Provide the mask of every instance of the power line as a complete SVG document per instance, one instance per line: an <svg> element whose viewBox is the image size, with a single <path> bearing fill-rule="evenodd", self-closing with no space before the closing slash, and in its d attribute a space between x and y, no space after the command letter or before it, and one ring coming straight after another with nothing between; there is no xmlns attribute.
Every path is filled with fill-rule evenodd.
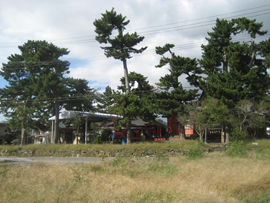
<svg viewBox="0 0 270 203"><path fill-rule="evenodd" d="M51 98L43 98L25 99L20 99L16 98L12 99L0 99L0 102L4 102L3 103L7 102L9 103L13 101L13 102L22 103L27 103L40 102L38 103L46 102L51 103L55 101L65 102L76 101L84 99L97 99L98 95L84 95L80 96L67 97ZM254 83L264 81L270 81L270 78L266 79L256 80L246 80L240 81L243 83ZM140 91L130 92L131 93L139 94L140 93L155 92L159 90L158 88L154 88L156 89ZM195 89L199 89L199 87L191 86L185 86L181 88L187 89L191 89L191 88ZM224 84L222 85L231 84L235 84L235 82L226 82L221 84ZM210 85L213 86L215 85ZM160 90L161 92L161 89Z"/></svg>
<svg viewBox="0 0 270 203"><path fill-rule="evenodd" d="M200 18L184 21L177 22L168 24L153 26L145 28L140 28L136 29L136 31L139 30L147 29L150 28L159 27L171 25L175 25L176 24L189 22L198 21L204 19L213 18L217 18L218 16L222 16L235 13L251 10L257 9L260 8L264 8L270 6L270 4L265 5L256 7L255 7L248 9L241 10L233 12L222 14L212 16L204 17L205 18ZM242 13L241 15L243 15ZM133 31L135 31L134 29Z"/></svg>
<svg viewBox="0 0 270 203"><path fill-rule="evenodd" d="M13 101L13 102L28 103L38 102L40 103L44 102L48 102L48 104L56 101L62 102L79 101L77 100L88 99L97 99L98 96L94 95L85 95L81 96L66 97L50 98L41 98L23 99L14 98L12 99L0 99L0 102L6 103L5 102L9 103Z"/></svg>
<svg viewBox="0 0 270 203"><path fill-rule="evenodd" d="M49 60L45 61L36 61L38 62L33 61L27 62L27 66L26 67L30 68L36 66L45 66L62 64L66 62L70 62L67 60L63 61L59 60ZM174 50L178 50L178 51L196 48L201 46L202 45L207 45L207 41L206 40L203 42L192 43L176 45L175 46L173 49ZM18 67L14 69L24 69L26 68L21 66L23 66L25 62L23 61L21 62L12 62L4 63L5 65L13 67ZM250 36L240 36L246 34L240 34L239 36L233 37L232 42L237 42L241 40L246 41L244 40L250 39ZM155 51L155 49L149 49L139 55L135 55L138 57L147 55L151 55L156 54ZM97 56L91 56L88 58L92 58L91 61L96 61L105 60L109 59L101 55ZM264 37L268 35L270 35L270 33L262 36L256 36L259 37ZM56 68L57 70L57 66L55 67L50 67L52 68ZM268 31L270 30L270 29L265 30Z"/></svg>
<svg viewBox="0 0 270 203"><path fill-rule="evenodd" d="M201 27L211 25L216 21L214 20L201 22L185 25L174 27L164 28L160 28L161 27L179 24L180 23L184 23L198 21L204 19L212 18L214 17L227 15L241 12L246 11L248 11L260 8L265 8L269 6L270 6L270 4L267 4L267 5L255 7L253 8L242 10L229 13L222 14L215 16L211 16L203 18L190 20L179 22L161 25L144 28L139 28L135 30L144 30L158 27L161 29L158 29L145 31L140 34L147 35L159 33L170 32L188 29ZM88 38L92 36L83 36L79 37L62 39L50 40L51 41L59 41L58 44L77 44L94 42L97 40L90 38L90 39ZM270 12L265 13L261 13L262 12L269 11L269 9L266 9L262 10L252 12L231 16L226 17L228 18L233 18L241 16L245 16L250 15L252 16L249 17L253 17L270 14ZM0 48L3 47L7 47L11 45L9 44L2 44L4 43L0 44ZM71 41L66 41L64 40L75 39ZM259 13L260 11L260 15L255 13ZM82 40L76 40L76 39L80 39ZM256 14L256 15L251 15L252 14Z"/></svg>

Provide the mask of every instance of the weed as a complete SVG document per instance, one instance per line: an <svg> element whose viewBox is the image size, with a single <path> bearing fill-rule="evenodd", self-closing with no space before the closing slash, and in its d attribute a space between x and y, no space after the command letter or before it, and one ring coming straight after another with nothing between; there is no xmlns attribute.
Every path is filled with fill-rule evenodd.
<svg viewBox="0 0 270 203"><path fill-rule="evenodd" d="M156 161L169 161L169 160L164 154L160 153L156 153L156 155L154 159Z"/></svg>
<svg viewBox="0 0 270 203"><path fill-rule="evenodd" d="M100 136L98 136L94 138L94 142L92 143L97 144L101 144L102 142L102 137Z"/></svg>
<svg viewBox="0 0 270 203"><path fill-rule="evenodd" d="M6 177L7 173L9 170L9 168L8 170L6 165L2 165L4 166L1 166L0 171L0 176ZM0 164L5 162L3 161L1 161Z"/></svg>
<svg viewBox="0 0 270 203"><path fill-rule="evenodd" d="M173 194L169 192L167 192L163 190L159 190L157 191L146 191L142 193L138 194L138 199L137 197L136 202L140 203L149 202L171 202L173 198Z"/></svg>
<svg viewBox="0 0 270 203"><path fill-rule="evenodd" d="M255 148L256 159L265 159L270 158L269 154L266 149L258 147Z"/></svg>
<svg viewBox="0 0 270 203"><path fill-rule="evenodd" d="M175 165L168 163L164 161L158 161L160 162L152 161L151 161L147 164L149 165L148 169L151 173L155 173L155 175L159 175L168 177L174 175L178 170L178 169Z"/></svg>
<svg viewBox="0 0 270 203"><path fill-rule="evenodd" d="M234 128L233 130L232 128L231 137L230 139L234 142L237 142L244 139L247 135L247 132L245 131L240 131L240 129L238 128Z"/></svg>
<svg viewBox="0 0 270 203"><path fill-rule="evenodd" d="M74 177L73 175L73 181L78 182L76 183L83 182L88 182L89 180L90 179L85 179L86 174L87 176L86 172L85 174L77 169L73 168L71 169L73 172Z"/></svg>
<svg viewBox="0 0 270 203"><path fill-rule="evenodd" d="M104 170L102 166L100 165L95 164L91 164L90 166L90 170L94 172L96 174L98 172L102 172Z"/></svg>
<svg viewBox="0 0 270 203"><path fill-rule="evenodd" d="M270 196L269 194L265 194L263 195L261 194L255 197L243 199L245 200L242 202L247 203L254 203L252 202L261 203L269 203L270 201Z"/></svg>
<svg viewBox="0 0 270 203"><path fill-rule="evenodd" d="M197 141L195 145L190 148L190 149L185 152L184 151L184 155L185 155L187 159L193 159L202 158L204 156L203 143L199 141Z"/></svg>
<svg viewBox="0 0 270 203"><path fill-rule="evenodd" d="M127 159L123 154L119 154L113 161L113 167L119 166L121 164L127 161Z"/></svg>
<svg viewBox="0 0 270 203"><path fill-rule="evenodd" d="M233 142L230 144L229 145L226 151L226 155L230 157L247 157L247 154L246 147L243 141L235 141L237 142Z"/></svg>

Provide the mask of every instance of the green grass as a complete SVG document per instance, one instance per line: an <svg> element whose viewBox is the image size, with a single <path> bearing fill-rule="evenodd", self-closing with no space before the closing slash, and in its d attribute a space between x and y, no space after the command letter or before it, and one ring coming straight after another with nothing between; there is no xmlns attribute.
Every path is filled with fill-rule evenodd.
<svg viewBox="0 0 270 203"><path fill-rule="evenodd" d="M257 146L261 147L259 148L270 149L270 139L255 139L251 140L246 140L247 146L250 148L256 148ZM258 143L258 145L254 145L251 143Z"/></svg>
<svg viewBox="0 0 270 203"><path fill-rule="evenodd" d="M132 143L131 145L109 144L86 144L88 145L82 144L75 145L69 144L39 144L33 145L35 144L25 145L6 145L0 146L0 151L7 150L10 152L13 152L19 150L32 150L30 151L37 150L88 150L89 148L94 151L100 151L100 150L109 152L117 150L122 150L126 151L131 152L138 150L153 150L174 149L187 149L194 145L197 145L195 141L186 140L188 141L162 142L142 142ZM206 150L207 146L205 146Z"/></svg>
<svg viewBox="0 0 270 203"><path fill-rule="evenodd" d="M59 144L51 145L53 144L22 145L4 145L0 146L0 151L3 155L26 156L35 156L32 154L37 154L36 156L76 156L76 154L82 154L82 156L97 156L102 157L113 156L117 156L120 154L127 157L134 156L153 156L156 154L165 153L163 152L169 149L176 150L181 150L187 158L192 159L201 158L205 153L211 146L194 140L189 140L181 141L177 139L173 141L157 142L141 142L133 143L129 145L113 144L80 144L76 145L68 144ZM244 158L246 155L246 151L249 150L254 151L253 155L258 159L267 159L270 155L270 139L263 139L261 140L245 140L242 144L236 143L232 143L228 145L227 151L227 155L232 156L238 157L240 156ZM168 153L168 156L177 156L171 153ZM258 143L258 145L252 145L252 143ZM83 155L82 151L87 151ZM23 153L24 151L29 153Z"/></svg>

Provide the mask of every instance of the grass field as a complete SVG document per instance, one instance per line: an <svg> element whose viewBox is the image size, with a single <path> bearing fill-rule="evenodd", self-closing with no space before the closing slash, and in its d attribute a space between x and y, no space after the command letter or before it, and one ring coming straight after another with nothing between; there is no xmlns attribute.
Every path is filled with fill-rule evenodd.
<svg viewBox="0 0 270 203"><path fill-rule="evenodd" d="M264 142L255 147L251 144L244 145L252 150L243 149L241 144L230 147L230 151L207 153L203 153L201 146L191 145L189 154L169 160L161 154L156 155L155 159L146 158L142 158L135 160L120 156L114 160L97 163L73 165L43 164L27 165L6 165L0 164L0 187L1 193L0 202L94 202L209 202L257 202L262 203L270 202L270 155L269 146Z"/></svg>

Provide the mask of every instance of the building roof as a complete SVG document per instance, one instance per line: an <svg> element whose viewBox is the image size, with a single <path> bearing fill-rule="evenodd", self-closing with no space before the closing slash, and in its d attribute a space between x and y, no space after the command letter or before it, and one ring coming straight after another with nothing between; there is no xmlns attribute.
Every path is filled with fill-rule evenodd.
<svg viewBox="0 0 270 203"><path fill-rule="evenodd" d="M44 137L52 133L50 132L44 132L46 133L36 134L31 135L29 136L40 137Z"/></svg>
<svg viewBox="0 0 270 203"><path fill-rule="evenodd" d="M78 115L79 115L83 118L87 118L88 121L93 122L100 122L112 119L113 118L124 118L121 116L112 114L98 113L87 112L79 111L63 111L63 112L59 114L59 120L62 120L71 119ZM50 120L55 120L55 116L54 116L50 118L48 119Z"/></svg>
<svg viewBox="0 0 270 203"><path fill-rule="evenodd" d="M155 120L154 120L149 123L156 126L164 126L164 124L159 122Z"/></svg>
<svg viewBox="0 0 270 203"><path fill-rule="evenodd" d="M146 122L141 119L140 117L137 117L131 120L131 126L135 127L138 126L142 127L150 125L151 126L163 126L165 125L159 122L154 120L150 122ZM114 123L112 122L107 124L105 125L107 126L114 126Z"/></svg>

